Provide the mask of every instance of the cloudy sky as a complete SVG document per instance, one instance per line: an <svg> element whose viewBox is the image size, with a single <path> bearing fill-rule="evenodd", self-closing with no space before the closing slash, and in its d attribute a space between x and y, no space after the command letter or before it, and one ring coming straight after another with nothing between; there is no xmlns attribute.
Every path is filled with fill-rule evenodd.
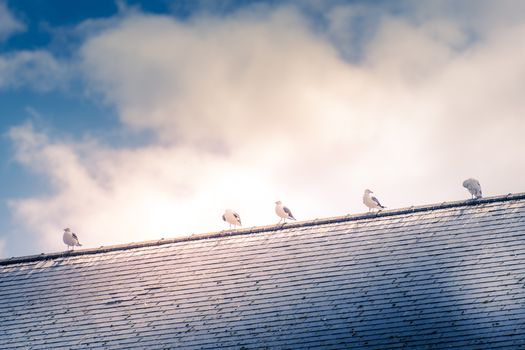
<svg viewBox="0 0 525 350"><path fill-rule="evenodd" d="M273 202L282 200L299 220L364 212L361 199L364 188L371 188L389 209L464 199L470 197L460 183L467 177L479 178L486 196L525 191L525 1L454 1L254 1L82 0L0 0L0 258L63 250L62 229L68 226L78 233L85 248L223 230L226 226L220 218L225 208L238 210L246 227L277 223Z"/></svg>

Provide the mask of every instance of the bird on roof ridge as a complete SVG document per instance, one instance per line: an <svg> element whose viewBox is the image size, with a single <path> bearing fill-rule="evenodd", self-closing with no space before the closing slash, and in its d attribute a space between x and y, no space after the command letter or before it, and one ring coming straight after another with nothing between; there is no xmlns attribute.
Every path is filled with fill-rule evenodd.
<svg viewBox="0 0 525 350"><path fill-rule="evenodd" d="M374 209L378 209L378 211L380 211L385 208L379 201L375 196L370 196L373 192L372 190L366 189L363 196L363 203L369 208L369 212Z"/></svg>
<svg viewBox="0 0 525 350"><path fill-rule="evenodd" d="M79 242L77 235L75 233L71 232L70 228L65 228L64 230L63 237L63 241L67 246L68 251L70 250L70 246L71 247L73 251L75 246L82 246Z"/></svg>
<svg viewBox="0 0 525 350"><path fill-rule="evenodd" d="M276 204L275 211L277 215L281 218L279 222L280 224L284 219L284 223L286 223L286 219L296 220L289 208L283 205L281 201L276 201L275 204Z"/></svg>
<svg viewBox="0 0 525 350"><path fill-rule="evenodd" d="M225 213L222 216L223 221L229 223L230 227L231 230L233 224L234 228L236 226L242 226L241 221L241 219L238 213L237 213L231 209L226 209Z"/></svg>
<svg viewBox="0 0 525 350"><path fill-rule="evenodd" d="M465 187L470 193L472 197L472 199L477 199L482 198L482 193L481 186L478 180L477 180L473 178L470 178L463 181L463 187Z"/></svg>

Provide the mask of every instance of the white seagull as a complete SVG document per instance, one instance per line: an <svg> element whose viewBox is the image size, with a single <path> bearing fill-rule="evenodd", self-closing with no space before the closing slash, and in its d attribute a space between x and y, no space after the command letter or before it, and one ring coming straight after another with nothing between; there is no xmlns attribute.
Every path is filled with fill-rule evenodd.
<svg viewBox="0 0 525 350"><path fill-rule="evenodd" d="M366 189L363 196L363 203L369 208L369 212L373 209L378 209L378 211L380 211L384 208L386 208L384 206L380 204L379 200L375 197L371 195L372 191L368 189Z"/></svg>
<svg viewBox="0 0 525 350"><path fill-rule="evenodd" d="M234 211L228 208L222 216L222 219L226 222L230 224L230 228L231 230L233 224L234 228L236 226L242 226L241 224L241 220L239 214L238 214Z"/></svg>
<svg viewBox="0 0 525 350"><path fill-rule="evenodd" d="M284 219L284 223L286 223L286 219L289 219L296 220L290 210L290 209L283 205L281 201L276 201L275 204L276 204L275 211L277 215L281 218L279 222L280 224Z"/></svg>
<svg viewBox="0 0 525 350"><path fill-rule="evenodd" d="M73 251L75 246L81 246L81 245L76 234L71 232L72 231L68 228L66 228L65 230L64 228L63 241L67 246L69 251L70 247L72 247Z"/></svg>
<svg viewBox="0 0 525 350"><path fill-rule="evenodd" d="M481 187L479 181L473 178L469 178L463 182L463 187L465 187L469 191L472 196L472 199L478 199L482 197L482 192Z"/></svg>

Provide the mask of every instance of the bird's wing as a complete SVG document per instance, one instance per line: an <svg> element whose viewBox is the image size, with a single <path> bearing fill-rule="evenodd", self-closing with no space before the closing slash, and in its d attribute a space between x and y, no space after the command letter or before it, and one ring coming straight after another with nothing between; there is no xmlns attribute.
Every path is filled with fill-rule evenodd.
<svg viewBox="0 0 525 350"><path fill-rule="evenodd" d="M290 209L284 206L283 207L284 212L290 217L290 218L295 219L290 210Z"/></svg>
<svg viewBox="0 0 525 350"><path fill-rule="evenodd" d="M79 240L76 234L74 233L72 233L72 236L77 243L79 245L80 245Z"/></svg>
<svg viewBox="0 0 525 350"><path fill-rule="evenodd" d="M236 219L237 219L240 224L241 222L241 220L239 214L238 215L235 211L233 214Z"/></svg>
<svg viewBox="0 0 525 350"><path fill-rule="evenodd" d="M479 181L476 180L476 186L477 184L476 193L477 191L476 196L480 198L481 198L482 194L482 191L481 186L479 182Z"/></svg>
<svg viewBox="0 0 525 350"><path fill-rule="evenodd" d="M382 206L379 201L374 195L373 197L372 195L371 200L377 204L378 206L382 207Z"/></svg>

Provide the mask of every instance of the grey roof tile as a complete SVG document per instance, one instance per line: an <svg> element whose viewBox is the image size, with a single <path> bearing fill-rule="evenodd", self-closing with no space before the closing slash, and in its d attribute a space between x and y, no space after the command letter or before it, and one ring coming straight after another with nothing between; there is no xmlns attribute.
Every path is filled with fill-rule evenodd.
<svg viewBox="0 0 525 350"><path fill-rule="evenodd" d="M252 349L437 348L489 349L525 347L525 194L508 196L386 211L378 214L365 214L193 236L187 238L158 241L4 260L0 263L0 349L171 349Z"/></svg>

